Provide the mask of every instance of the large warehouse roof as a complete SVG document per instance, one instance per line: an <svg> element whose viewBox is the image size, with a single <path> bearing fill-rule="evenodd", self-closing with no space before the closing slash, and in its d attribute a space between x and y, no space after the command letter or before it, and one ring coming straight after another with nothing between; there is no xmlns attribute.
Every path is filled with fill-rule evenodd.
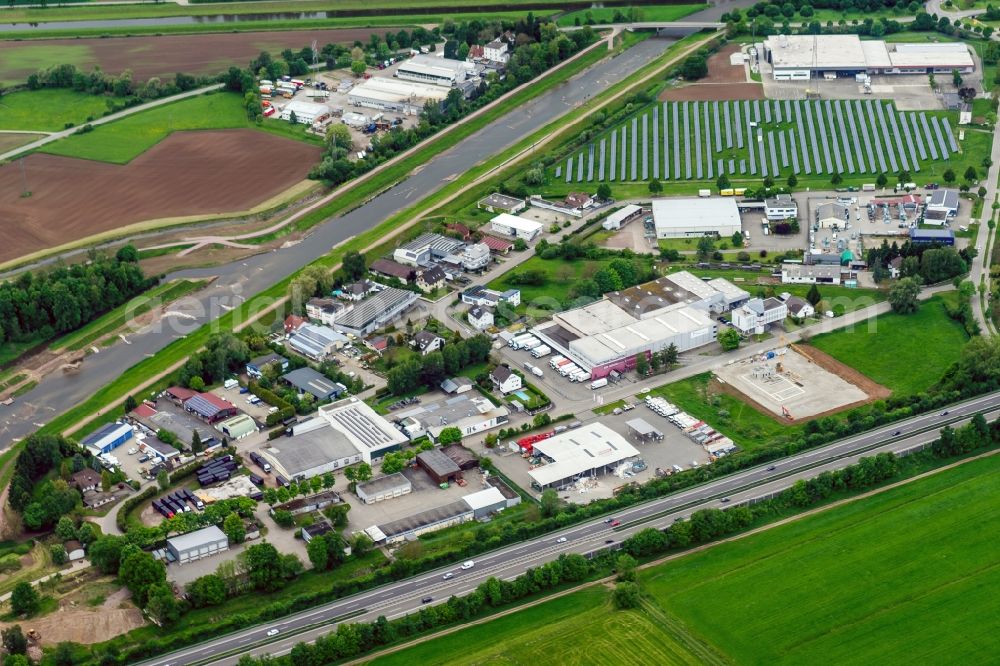
<svg viewBox="0 0 1000 666"><path fill-rule="evenodd" d="M193 549L198 548L204 545L221 541L227 540L226 535L217 526L213 525L198 530L174 537L169 538L168 542L179 552L187 551Z"/></svg>
<svg viewBox="0 0 1000 666"><path fill-rule="evenodd" d="M356 398L352 397L320 408L319 412L322 417L329 421L334 428L345 434L359 452L369 455L406 442L407 438L388 421L376 413L370 406Z"/></svg>
<svg viewBox="0 0 1000 666"><path fill-rule="evenodd" d="M282 476L290 479L299 475L314 476L311 472L334 461L357 456L358 452L354 446L340 431L328 425L290 437L273 440L262 452L278 469Z"/></svg>
<svg viewBox="0 0 1000 666"><path fill-rule="evenodd" d="M545 486L575 477L609 465L613 465L639 455L639 451L632 446L625 438L604 424L593 423L580 428L534 443L534 450L555 461L555 462L530 470L529 474L540 486Z"/></svg>
<svg viewBox="0 0 1000 666"><path fill-rule="evenodd" d="M571 351L581 356L593 366L601 365L648 349L651 343L670 339L678 334L688 334L705 345L713 340L714 322L701 310L689 307L662 313L606 332L574 340L569 345Z"/></svg>
<svg viewBox="0 0 1000 666"><path fill-rule="evenodd" d="M857 35L775 35L766 40L765 47L770 50L772 65L777 69L793 69L797 68L818 69L864 69L866 65L865 52Z"/></svg>
<svg viewBox="0 0 1000 666"><path fill-rule="evenodd" d="M671 198L653 199L652 206L656 230L677 228L692 229L708 233L723 230L740 229L741 221L736 202L733 198L715 197L697 198Z"/></svg>

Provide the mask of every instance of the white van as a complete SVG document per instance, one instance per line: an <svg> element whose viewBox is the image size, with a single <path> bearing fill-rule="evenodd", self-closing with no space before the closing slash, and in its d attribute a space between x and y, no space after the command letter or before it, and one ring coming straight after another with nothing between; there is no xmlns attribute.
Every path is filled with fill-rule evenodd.
<svg viewBox="0 0 1000 666"><path fill-rule="evenodd" d="M466 570L473 568L475 564L472 560L464 562L461 566L461 569Z"/></svg>

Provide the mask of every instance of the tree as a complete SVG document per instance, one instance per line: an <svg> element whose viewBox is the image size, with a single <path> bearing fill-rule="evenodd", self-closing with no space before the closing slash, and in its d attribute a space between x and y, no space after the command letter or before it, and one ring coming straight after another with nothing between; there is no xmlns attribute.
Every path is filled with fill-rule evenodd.
<svg viewBox="0 0 1000 666"><path fill-rule="evenodd" d="M318 571L326 570L328 565L329 557L326 540L320 537L313 537L307 545L307 553L310 561L314 569Z"/></svg>
<svg viewBox="0 0 1000 666"><path fill-rule="evenodd" d="M111 476L109 471L105 469L101 473L101 486L103 492L109 492L111 485Z"/></svg>
<svg viewBox="0 0 1000 666"><path fill-rule="evenodd" d="M60 566L66 563L67 554L63 544L52 544L50 547L50 553L54 564Z"/></svg>
<svg viewBox="0 0 1000 666"><path fill-rule="evenodd" d="M616 585L612 595L613 602L616 608L620 610L624 610L637 607L641 602L641 597L637 583L632 582L619 582Z"/></svg>
<svg viewBox="0 0 1000 666"><path fill-rule="evenodd" d="M962 76L958 69L952 69L952 78L953 84L956 89L961 87L963 80Z"/></svg>
<svg viewBox="0 0 1000 666"><path fill-rule="evenodd" d="M663 187L659 180L655 179L651 179L648 184L648 189L651 194L658 194L663 191Z"/></svg>
<svg viewBox="0 0 1000 666"><path fill-rule="evenodd" d="M630 554L620 554L615 561L615 571L617 575L617 580L635 582L636 578L636 573L637 561Z"/></svg>
<svg viewBox="0 0 1000 666"><path fill-rule="evenodd" d="M637 374L641 377L647 375L649 371L649 364L645 352L635 355L635 365Z"/></svg>
<svg viewBox="0 0 1000 666"><path fill-rule="evenodd" d="M39 596L33 586L28 582L22 581L15 586L11 595L11 606L15 615L22 616L29 616L35 613L38 609L39 601Z"/></svg>
<svg viewBox="0 0 1000 666"><path fill-rule="evenodd" d="M728 351L734 350L739 347L741 340L739 333L733 328L728 327L718 334L718 340L723 350Z"/></svg>
<svg viewBox="0 0 1000 666"><path fill-rule="evenodd" d="M269 592L278 589L281 585L282 576L280 555L273 545L266 541L246 548L246 561L248 569L248 579L255 589Z"/></svg>
<svg viewBox="0 0 1000 666"><path fill-rule="evenodd" d="M202 391L205 387L205 383L203 378L198 375L193 375L188 381L188 387L195 391Z"/></svg>
<svg viewBox="0 0 1000 666"><path fill-rule="evenodd" d="M664 351L664 363L668 368L676 365L679 359L679 352L677 346L672 342Z"/></svg>
<svg viewBox="0 0 1000 666"><path fill-rule="evenodd" d="M835 172L831 178L831 183L836 186L843 182L843 178L839 172Z"/></svg>
<svg viewBox="0 0 1000 666"><path fill-rule="evenodd" d="M439 443L443 446L462 441L462 433L460 429L452 426L442 429L438 438Z"/></svg>
<svg viewBox="0 0 1000 666"><path fill-rule="evenodd" d="M947 168L943 174L943 179L948 183L954 183L956 179L956 175L953 169Z"/></svg>
<svg viewBox="0 0 1000 666"><path fill-rule="evenodd" d="M793 174L787 178L787 184L789 188L793 188L797 186L798 180L796 176Z"/></svg>
<svg viewBox="0 0 1000 666"><path fill-rule="evenodd" d="M14 625L8 629L2 630L0 634L4 648L9 655L22 655L26 654L27 646L27 640L23 633L20 625ZM5 658L4 661L5 665L9 663L9 659Z"/></svg>
<svg viewBox="0 0 1000 666"><path fill-rule="evenodd" d="M152 618L162 626L173 624L180 618L181 612L180 604L174 595L171 586L165 582L151 584L147 589L147 601L146 608Z"/></svg>
<svg viewBox="0 0 1000 666"><path fill-rule="evenodd" d="M357 281L364 277L367 271L365 257L356 251L352 251L345 254L342 260L342 269L349 280ZM331 125L331 127L336 126L347 128L345 125Z"/></svg>
<svg viewBox="0 0 1000 666"><path fill-rule="evenodd" d="M730 180L726 174L722 173L717 177L716 184L719 189L722 190L731 188L731 184Z"/></svg>
<svg viewBox="0 0 1000 666"><path fill-rule="evenodd" d="M322 480L323 488L328 489L333 488L335 484L335 477L332 472L328 472L323 475Z"/></svg>
<svg viewBox="0 0 1000 666"><path fill-rule="evenodd" d="M93 542L88 550L88 556L92 564L96 566L102 573L109 574L119 572L122 549L126 542L124 537L112 535L105 535Z"/></svg>
<svg viewBox="0 0 1000 666"><path fill-rule="evenodd" d="M822 301L822 297L817 285L814 282L811 286L806 296L806 300L815 308Z"/></svg>
<svg viewBox="0 0 1000 666"><path fill-rule="evenodd" d="M715 242L712 236L705 235L699 238L697 246L697 254L699 259L703 260L710 256L715 250Z"/></svg>
<svg viewBox="0 0 1000 666"><path fill-rule="evenodd" d="M964 174L965 180L970 181L974 181L978 179L978 174L976 168L973 166L969 166L966 170Z"/></svg>
<svg viewBox="0 0 1000 666"><path fill-rule="evenodd" d="M733 248L740 247L743 245L744 238L741 232L737 231L732 234L730 241Z"/></svg>
<svg viewBox="0 0 1000 666"><path fill-rule="evenodd" d="M605 183L601 183L597 188L596 193L597 198L602 201L607 201L611 200L612 196L612 191L609 185Z"/></svg>
<svg viewBox="0 0 1000 666"><path fill-rule="evenodd" d="M890 289L888 299L893 310L894 311L901 314L908 314L916 312L919 306L918 297L920 290L920 283L914 278L908 278L899 279Z"/></svg>
<svg viewBox="0 0 1000 666"><path fill-rule="evenodd" d="M65 541L72 540L77 538L77 530L72 518L68 516L62 516L58 522L55 531L56 535L60 540Z"/></svg>
<svg viewBox="0 0 1000 666"><path fill-rule="evenodd" d="M128 395L126 399L123 406L124 410L126 414L136 409L138 405L136 400L132 395Z"/></svg>
<svg viewBox="0 0 1000 666"><path fill-rule="evenodd" d="M699 54L695 54L687 58L681 67L681 75L687 80L695 80L706 77L708 73L707 61L705 57Z"/></svg>
<svg viewBox="0 0 1000 666"><path fill-rule="evenodd" d="M351 64L351 70L353 74L357 77L363 75L365 72L367 67L365 62L361 60L354 60Z"/></svg>
<svg viewBox="0 0 1000 666"><path fill-rule="evenodd" d="M52 659L55 666L74 666L76 656L74 652L74 644L68 641L64 641L57 644L52 654Z"/></svg>
<svg viewBox="0 0 1000 666"><path fill-rule="evenodd" d="M880 173L876 178L876 185L880 188L884 188L888 182L888 178L884 173Z"/></svg>
<svg viewBox="0 0 1000 666"><path fill-rule="evenodd" d="M197 430L192 430L191 445L191 451L195 453L199 453L203 449L203 445L201 440L200 435Z"/></svg>
<svg viewBox="0 0 1000 666"><path fill-rule="evenodd" d="M187 586L187 592L192 604L196 607L202 607L219 605L225 600L226 596L226 588L225 581L219 576L215 574L208 574L198 578Z"/></svg>
<svg viewBox="0 0 1000 666"><path fill-rule="evenodd" d="M119 577L132 593L134 601L141 607L146 607L147 594L151 586L165 582L166 574L164 564L157 560L149 553L141 551L128 553L122 561L119 571Z"/></svg>
<svg viewBox="0 0 1000 666"><path fill-rule="evenodd" d="M222 529L231 542L241 543L245 540L246 534L246 530L243 521L237 513L231 511L222 522Z"/></svg>
<svg viewBox="0 0 1000 666"><path fill-rule="evenodd" d="M158 486L161 490L165 490L169 485L169 474L165 468L160 470L157 474L156 478Z"/></svg>
<svg viewBox="0 0 1000 666"><path fill-rule="evenodd" d="M560 501L557 492L552 489L546 489L542 494L540 498L540 507L542 518L551 518L558 514L560 505Z"/></svg>

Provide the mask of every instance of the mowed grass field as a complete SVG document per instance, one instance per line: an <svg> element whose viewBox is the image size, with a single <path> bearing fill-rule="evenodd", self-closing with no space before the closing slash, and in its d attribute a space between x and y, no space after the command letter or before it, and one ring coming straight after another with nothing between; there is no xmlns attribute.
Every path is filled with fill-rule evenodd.
<svg viewBox="0 0 1000 666"><path fill-rule="evenodd" d="M410 666L414 664L448 664L454 666L489 664L504 664L514 666L537 666L541 664L558 664L562 666L589 664L609 665L660 666L667 664L696 664L701 663L643 611L616 612L611 606L608 591L603 588L591 588L495 619L486 624L462 630L367 662L379 666Z"/></svg>
<svg viewBox="0 0 1000 666"><path fill-rule="evenodd" d="M995 543L1000 524L1000 457L993 456L830 511L699 553L645 572L640 578L644 592L695 635L709 641L738 664L968 664L993 662L1000 651L1000 615L996 611L996 592L1000 587L1000 566Z"/></svg>
<svg viewBox="0 0 1000 666"><path fill-rule="evenodd" d="M13 92L0 97L0 130L22 130L51 132L65 129L67 124L78 125L85 123L88 117L99 118L108 110L108 103L111 98L80 93L71 90L55 89Z"/></svg>
<svg viewBox="0 0 1000 666"><path fill-rule="evenodd" d="M639 12L638 21L675 21L707 7L703 4L687 4L685 5L660 5L640 6L636 8ZM574 26L578 18L581 24L586 24L588 14L595 24L611 23L617 11L629 17L633 7L607 7L567 12L559 17L556 23L560 26Z"/></svg>
<svg viewBox="0 0 1000 666"><path fill-rule="evenodd" d="M911 315L888 313L852 329L844 329L817 336L811 340L811 344L849 366L853 367L875 381L897 392L910 394L926 390L938 381L949 366L957 360L968 337L960 323L947 317L942 294L921 303L919 311Z"/></svg>
<svg viewBox="0 0 1000 666"><path fill-rule="evenodd" d="M44 146L40 151L56 155L123 164L127 163L176 131L245 128L259 128L247 120L241 97L233 93L220 92L190 98L150 109L108 124L95 127L92 131L71 136ZM304 125L292 126L287 122L268 119L259 129L283 136L320 143L319 138L307 139Z"/></svg>

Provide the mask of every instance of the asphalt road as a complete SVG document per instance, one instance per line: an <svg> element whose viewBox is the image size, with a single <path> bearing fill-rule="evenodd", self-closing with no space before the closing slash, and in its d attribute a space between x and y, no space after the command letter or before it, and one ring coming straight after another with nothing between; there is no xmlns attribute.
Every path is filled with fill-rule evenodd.
<svg viewBox="0 0 1000 666"><path fill-rule="evenodd" d="M241 654L286 654L297 642L310 641L335 629L335 620L351 614L351 621L372 621L381 615L391 619L421 608L424 598L431 597L438 604L452 596L466 594L490 576L508 580L564 553L586 554L617 547L622 540L647 527L663 528L699 509L733 506L772 495L800 480L855 463L861 457L884 451L904 452L934 440L943 424L962 424L978 412L986 412L989 419L1000 413L1000 391L950 407L947 411L924 415L861 434L773 463L773 471L762 465L662 498L647 502L615 514L622 526L612 528L600 518L476 557L473 569L444 568L311 609L267 624L243 630L142 663L151 666L176 666L195 663L235 664ZM441 577L449 570L455 577L446 581ZM279 633L270 639L266 632L277 628Z"/></svg>
<svg viewBox="0 0 1000 666"><path fill-rule="evenodd" d="M0 407L0 445L5 449L15 439L25 437L51 418L85 399L117 377L122 371L161 350L172 341L195 330L325 254L334 247L431 194L488 157L502 152L514 143L602 91L663 53L674 39L651 38L613 58L601 62L558 87L517 108L430 161L405 180L347 214L336 216L316 228L303 243L221 266L173 273L168 278L219 276L211 286L184 300L159 324L126 337L129 344L116 344L112 349L88 356L80 370L72 374L53 373L9 407Z"/></svg>

